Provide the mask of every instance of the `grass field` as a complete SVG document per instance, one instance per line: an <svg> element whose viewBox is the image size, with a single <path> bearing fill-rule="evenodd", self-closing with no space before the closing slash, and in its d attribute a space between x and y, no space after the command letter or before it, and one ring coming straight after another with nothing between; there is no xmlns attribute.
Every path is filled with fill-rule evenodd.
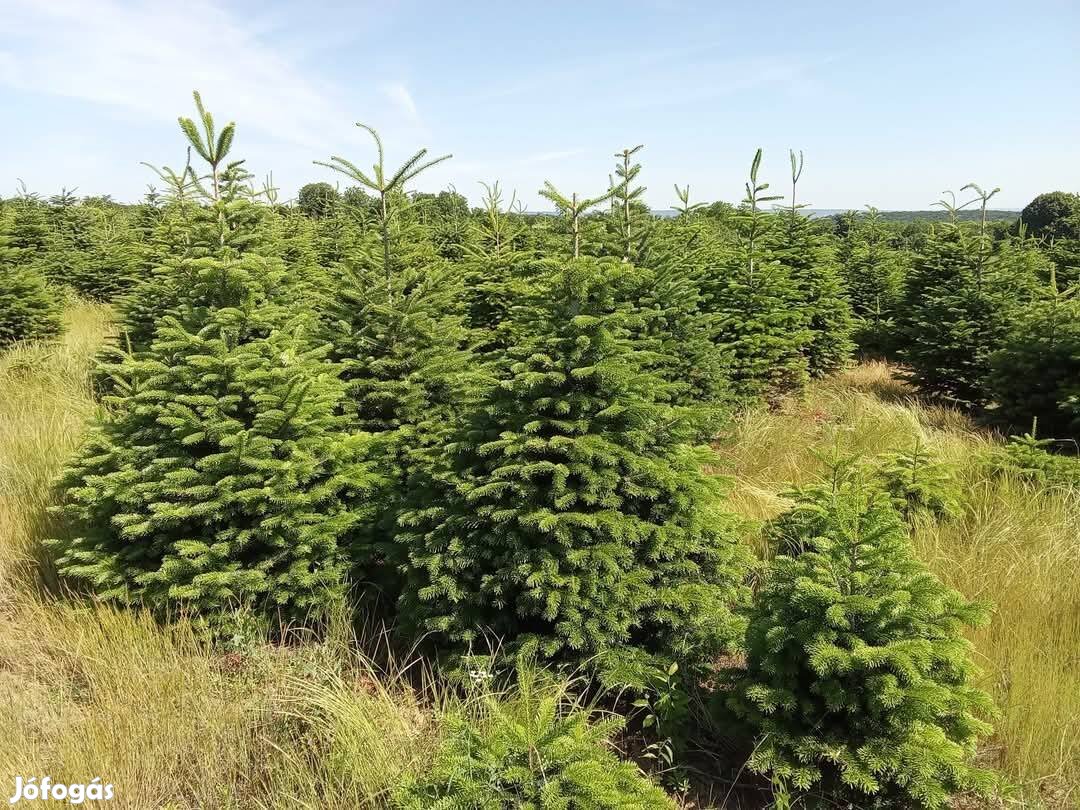
<svg viewBox="0 0 1080 810"><path fill-rule="evenodd" d="M57 345L21 345L0 357L0 646L0 785L11 786L14 774L49 774L57 781L88 781L97 775L118 786L113 808L379 807L401 775L423 768L446 717L471 707L404 665L377 667L363 656L346 621L320 641L272 647L254 638L237 638L233 651L210 651L182 621L165 629L142 616L47 595L52 575L40 542L48 535L49 483L74 448L95 408L88 380L90 362L110 328L107 308L80 304L68 312L69 330ZM985 753L1017 786L1008 799L1017 805L1074 807L1080 799L1080 587L1080 498L1075 493L1038 491L1023 482L990 476L979 459L993 441L955 411L917 404L885 365L870 364L812 386L805 398L774 411L742 415L720 450L733 481L732 508L751 518L766 518L783 508L782 490L821 472L821 454L834 447L871 454L908 446L918 436L959 465L965 496L962 517L946 523L923 522L914 530L917 549L940 576L969 597L990 599L996 606L993 623L973 636L986 685L1002 707L996 734Z"/></svg>

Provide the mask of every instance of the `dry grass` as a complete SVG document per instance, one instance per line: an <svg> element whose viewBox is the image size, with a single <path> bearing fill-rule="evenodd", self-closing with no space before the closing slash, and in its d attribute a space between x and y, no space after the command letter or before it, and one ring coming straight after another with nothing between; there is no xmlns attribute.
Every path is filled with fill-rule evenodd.
<svg viewBox="0 0 1080 810"><path fill-rule="evenodd" d="M966 502L962 517L947 523L923 522L912 535L919 554L947 582L971 598L987 599L996 606L992 625L973 634L985 684L1003 710L987 753L1021 788L1019 801L1059 807L1080 807L1080 592L1076 573L1080 568L1080 496L1063 492L1040 492L1019 481L990 478L978 457L995 442L956 410L919 404L884 364L866 364L835 378L814 384L802 401L787 402L778 412L745 414L719 449L736 481L731 502L740 513L755 519L769 518L785 507L779 494L788 484L810 481L823 470L822 454L834 449L867 455L909 447L918 436L957 466Z"/></svg>

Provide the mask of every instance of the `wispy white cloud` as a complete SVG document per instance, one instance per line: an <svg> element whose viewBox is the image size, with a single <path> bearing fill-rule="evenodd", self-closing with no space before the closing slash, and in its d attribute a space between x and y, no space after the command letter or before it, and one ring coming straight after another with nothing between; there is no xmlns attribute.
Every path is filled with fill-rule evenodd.
<svg viewBox="0 0 1080 810"><path fill-rule="evenodd" d="M190 107L190 90L200 89L210 109L226 111L230 118L268 138L324 151L328 133L341 130L343 115L333 90L312 79L258 37L257 31L216 0L188 0L182 3L157 1L135 4L113 0L0 0L0 83L25 91L90 101L159 120L170 120Z"/></svg>
<svg viewBox="0 0 1080 810"><path fill-rule="evenodd" d="M391 103L397 111L411 123L419 123L420 117L418 109L414 99L409 90L403 82L396 81L381 84L379 90Z"/></svg>

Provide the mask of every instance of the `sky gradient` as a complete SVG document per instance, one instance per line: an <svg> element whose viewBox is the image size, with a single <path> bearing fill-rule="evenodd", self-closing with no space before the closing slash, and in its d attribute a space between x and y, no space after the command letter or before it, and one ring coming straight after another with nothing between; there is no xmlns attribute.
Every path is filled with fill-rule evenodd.
<svg viewBox="0 0 1080 810"><path fill-rule="evenodd" d="M18 178L43 196L76 185L80 194L111 194L122 202L138 199L155 178L140 162L182 166L185 146L174 119L192 113L190 91L197 88L217 119L239 124L234 152L260 177L270 170L286 198L306 181L339 179L311 161L339 154L367 167L374 157L370 141L352 122L365 121L381 131L392 163L422 147L455 157L418 181L420 190L453 187L477 201L481 180L500 180L534 211L551 207L534 193L547 178L563 191L592 195L605 189L617 150L640 143L647 202L655 209L674 204L673 183L691 185L692 200L739 200L753 150L765 148L762 178L786 193L789 147L807 156L800 198L818 208L922 209L968 182L1002 188L993 205L1019 209L1040 191L1080 189L1080 4L1074 0L1017 2L683 2L679 0L560 2L235 2L231 0L131 3L112 0L0 0L0 108L3 112L0 197L14 194Z"/></svg>

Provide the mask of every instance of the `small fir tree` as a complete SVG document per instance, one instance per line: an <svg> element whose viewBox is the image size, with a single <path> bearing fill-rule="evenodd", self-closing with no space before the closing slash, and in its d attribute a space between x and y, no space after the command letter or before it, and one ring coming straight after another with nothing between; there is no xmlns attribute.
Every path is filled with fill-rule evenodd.
<svg viewBox="0 0 1080 810"><path fill-rule="evenodd" d="M985 621L986 611L945 586L914 557L903 522L885 494L850 477L796 507L814 515L801 525L811 533L801 538L802 553L781 553L770 563L751 611L746 638L747 665L731 698L731 707L758 729L759 735L749 767L796 791L806 804L850 802L857 806L942 808L955 792L987 790L994 783L991 773L972 765L977 741L991 730L983 718L993 711L989 697L974 687L970 643L962 635L965 627Z"/></svg>
<svg viewBox="0 0 1080 810"><path fill-rule="evenodd" d="M676 804L656 785L651 783L633 764L619 759L610 748L612 738L622 727L621 719L615 714L593 722L587 709L577 704L565 684L556 684L530 666L521 666L512 693L483 693L472 710L451 715L434 759L422 775L407 780L395 792L395 805L403 810L475 810L555 810L562 807L577 810L674 810Z"/></svg>
<svg viewBox="0 0 1080 810"><path fill-rule="evenodd" d="M869 207L866 214L852 217L841 242L839 257L844 281L855 319L853 338L861 352L874 356L891 356L898 347L895 333L903 300L904 287L910 261L907 254L893 246L890 232L875 208Z"/></svg>
<svg viewBox="0 0 1080 810"><path fill-rule="evenodd" d="M18 251L11 247L11 238L0 229L0 350L16 341L47 338L58 335L63 330L58 302L42 276L32 267L18 265Z"/></svg>
<svg viewBox="0 0 1080 810"><path fill-rule="evenodd" d="M922 513L937 519L949 519L957 516L960 511L960 495L955 466L943 460L918 435L911 448L885 454L876 474L885 491L892 499L894 506L905 520L911 520Z"/></svg>
<svg viewBox="0 0 1080 810"><path fill-rule="evenodd" d="M582 220L584 215L592 209L610 200L615 196L617 188L610 188L606 193L593 198L579 197L576 191L568 197L561 192L549 181L545 181L543 188L538 191L539 195L552 202L563 219L571 238L571 248L570 255L575 259L579 258L581 253Z"/></svg>
<svg viewBox="0 0 1080 810"><path fill-rule="evenodd" d="M534 257L522 245L526 227L512 212L516 199L516 192L505 206L498 181L491 184L481 183L485 191L482 214L472 225L472 235L466 247L463 275L465 317L467 326L473 331L476 354L490 362L498 362L514 339L513 333L512 308L527 295L529 278L536 274Z"/></svg>
<svg viewBox="0 0 1080 810"><path fill-rule="evenodd" d="M962 405L979 406L986 404L985 382L991 353L1000 348L1018 310L1034 294L1039 257L1030 250L1005 245L996 251L985 226L986 204L997 190L986 193L971 183L967 187L975 190L982 207L982 222L973 235L956 220L961 207L941 201L953 219L942 227L932 229L917 257L908 280L903 330L905 343L901 356L911 368L911 379L924 393L947 398Z"/></svg>
<svg viewBox="0 0 1080 810"><path fill-rule="evenodd" d="M685 444L694 427L681 412L655 402L663 382L638 368L637 324L627 297L634 283L621 262L583 259L561 266L529 303L520 344L510 348L511 362L446 449L446 467L414 493L415 508L402 515L399 543L407 555L403 612L413 626L462 651L489 632L505 640L510 651L535 647L543 657L581 661L600 654L598 666L614 680L628 683L652 655L703 656L729 645L740 624L732 609L742 598L747 551L736 541L732 520L718 509L718 481L701 473L702 453Z"/></svg>

